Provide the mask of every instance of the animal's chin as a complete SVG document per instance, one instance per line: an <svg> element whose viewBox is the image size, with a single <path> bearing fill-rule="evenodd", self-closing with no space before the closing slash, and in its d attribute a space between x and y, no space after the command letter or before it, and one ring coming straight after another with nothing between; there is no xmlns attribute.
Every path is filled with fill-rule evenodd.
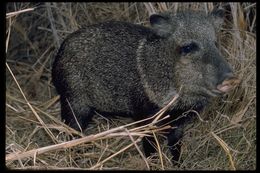
<svg viewBox="0 0 260 173"><path fill-rule="evenodd" d="M224 81L220 84L217 85L215 89L210 89L202 87L203 92L208 95L214 97L220 96L225 94L231 91L232 90L239 84L240 80L234 77L234 78L229 79Z"/></svg>
<svg viewBox="0 0 260 173"><path fill-rule="evenodd" d="M202 90L203 94L201 95L204 95L208 97L218 97L224 94L224 92L222 92L216 89L212 89L202 88Z"/></svg>
<svg viewBox="0 0 260 173"><path fill-rule="evenodd" d="M213 97L217 97L222 95L222 92L216 89L209 88L204 86L200 86L196 85L197 86L193 86L190 88L183 88L182 91L184 95L188 95L197 97L201 98L200 97L206 98Z"/></svg>
<svg viewBox="0 0 260 173"><path fill-rule="evenodd" d="M210 89L202 87L201 90L201 95L209 97L219 97L227 93L233 89L235 87L225 86L224 85L222 86L218 85L216 89Z"/></svg>
<svg viewBox="0 0 260 173"><path fill-rule="evenodd" d="M199 101L203 101L203 99L206 103L209 99L216 97L218 97L222 96L227 93L235 87L237 85L231 85L229 81L228 82L224 81L223 83L216 86L216 87L198 86L199 85L193 86L189 85L189 87L183 87L182 89L182 93L183 101L186 103L193 103Z"/></svg>

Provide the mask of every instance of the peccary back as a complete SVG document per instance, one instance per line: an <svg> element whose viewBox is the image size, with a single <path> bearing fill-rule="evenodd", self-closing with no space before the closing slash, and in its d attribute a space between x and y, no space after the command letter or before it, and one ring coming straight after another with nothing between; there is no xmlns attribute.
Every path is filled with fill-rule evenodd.
<svg viewBox="0 0 260 173"><path fill-rule="evenodd" d="M180 115L183 112L193 108L198 110L203 108L209 101L211 97L219 96L233 88L233 84L238 81L233 75L231 68L221 54L216 45L216 32L218 31L223 20L223 10L219 9L215 9L211 14L207 15L201 12L180 12L175 15L169 12L151 15L150 18L151 28L124 22L107 22L85 27L68 36L64 41L60 48L53 65L52 75L54 84L60 96L61 106L61 115L65 123L78 130L85 129L94 114L93 111L102 112L104 116L111 114L128 116L138 120L146 117L163 107L181 90L179 99L171 110L173 118ZM185 119L171 125L179 126L180 128L174 131L169 132L169 144L170 146L176 143L182 135L182 123ZM144 146L147 157L151 152L151 148L144 140ZM178 155L172 147L171 151L174 155ZM178 159L178 156L173 159Z"/></svg>

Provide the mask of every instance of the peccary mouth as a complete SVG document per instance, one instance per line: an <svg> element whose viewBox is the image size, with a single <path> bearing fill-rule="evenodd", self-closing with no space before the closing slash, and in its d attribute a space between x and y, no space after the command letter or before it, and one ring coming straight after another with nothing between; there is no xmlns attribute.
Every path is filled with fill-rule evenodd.
<svg viewBox="0 0 260 173"><path fill-rule="evenodd" d="M211 89L204 87L201 88L204 94L208 95L209 96L215 97L220 96L226 93L227 93L236 87L240 82L241 81L237 78L235 77L231 77L233 78L230 78L226 80L224 80L220 85L219 83L215 89Z"/></svg>
<svg viewBox="0 0 260 173"><path fill-rule="evenodd" d="M214 89L208 89L203 87L202 90L204 94L201 95L216 97L221 95L223 93L218 90Z"/></svg>
<svg viewBox="0 0 260 173"><path fill-rule="evenodd" d="M240 81L239 79L235 77L232 77L228 79L223 81L221 84L217 85L217 90L222 93L223 93L223 94L228 92L235 88L240 82Z"/></svg>

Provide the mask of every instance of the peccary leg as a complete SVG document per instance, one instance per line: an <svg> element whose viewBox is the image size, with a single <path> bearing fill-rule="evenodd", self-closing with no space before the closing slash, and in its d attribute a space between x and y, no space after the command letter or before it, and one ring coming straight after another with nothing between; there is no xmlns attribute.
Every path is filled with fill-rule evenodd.
<svg viewBox="0 0 260 173"><path fill-rule="evenodd" d="M94 114L93 109L86 105L82 106L81 105L79 109L73 109L73 104L69 103L67 99L61 98L61 116L62 120L64 120L67 125L73 128L78 131L85 130L89 122L92 118Z"/></svg>
<svg viewBox="0 0 260 173"><path fill-rule="evenodd" d="M178 161L180 156L181 150L181 140L183 136L184 126L193 121L196 114L197 113L191 112L185 112L181 110L174 110L169 114L174 115L178 115L178 117L181 116L181 118L175 120L170 124L173 128L168 134L168 145L171 153L173 157L172 160L172 161L175 165ZM198 104L194 109L195 110L198 112L199 112L203 109L203 105ZM180 112L183 112L187 115L184 115Z"/></svg>
<svg viewBox="0 0 260 173"><path fill-rule="evenodd" d="M176 119L172 117L172 118L165 120L159 123L158 125L162 125L165 124L170 121L173 121L173 122L169 124L174 128L170 130L166 130L164 131L169 134L167 136L168 140L168 145L173 156L173 162L176 161L178 161L180 155L181 145L179 142L183 135L183 129L185 124L189 121L190 121L190 116L186 116L177 120L173 120ZM143 140L143 147L146 157L149 157L151 154L156 152L156 143L154 137L144 137ZM180 115L182 111L178 110L175 110L173 115Z"/></svg>
<svg viewBox="0 0 260 173"><path fill-rule="evenodd" d="M181 139L183 136L183 130L184 126L182 124L181 126L177 126L176 129L171 130L167 137L168 137L168 144L170 151L172 155L173 156L172 161L174 164L179 160L181 149Z"/></svg>
<svg viewBox="0 0 260 173"><path fill-rule="evenodd" d="M182 121L178 121L175 123L170 125L175 128L170 131L169 132L167 136L168 140L168 144L170 151L173 157L172 160L173 164L174 163L179 160L181 148L181 139L183 136L183 129L186 122L183 118ZM154 137L144 137L143 140L143 147L145 154L146 157L149 157L151 154L156 152L156 143Z"/></svg>
<svg viewBox="0 0 260 173"><path fill-rule="evenodd" d="M154 146L156 146L156 143L154 137L144 137L142 141L143 143L143 147L145 154L146 157L149 157L151 154L156 152L156 150Z"/></svg>

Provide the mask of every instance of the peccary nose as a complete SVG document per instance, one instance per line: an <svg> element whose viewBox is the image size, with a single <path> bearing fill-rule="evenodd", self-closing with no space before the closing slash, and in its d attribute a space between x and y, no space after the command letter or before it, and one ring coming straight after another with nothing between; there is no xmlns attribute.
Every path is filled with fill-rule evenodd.
<svg viewBox="0 0 260 173"><path fill-rule="evenodd" d="M217 89L223 93L224 93L228 92L236 87L240 82L240 80L236 77L232 74L234 73L230 73L226 74L224 79L221 84L219 84L217 85Z"/></svg>

